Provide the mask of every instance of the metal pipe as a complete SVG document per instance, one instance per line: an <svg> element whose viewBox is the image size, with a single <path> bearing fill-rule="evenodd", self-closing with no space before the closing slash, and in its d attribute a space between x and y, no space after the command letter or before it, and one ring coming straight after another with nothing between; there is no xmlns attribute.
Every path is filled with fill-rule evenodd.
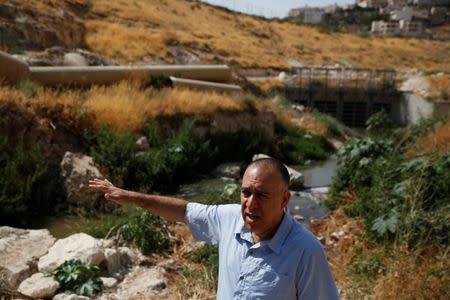
<svg viewBox="0 0 450 300"><path fill-rule="evenodd" d="M218 83L209 82L205 81L195 80L180 78L173 77L171 75L170 79L173 85L173 86L180 87L185 87L198 89L205 90L213 90L229 92L242 92L242 88L241 87L237 85Z"/></svg>
<svg viewBox="0 0 450 300"><path fill-rule="evenodd" d="M222 65L213 66L205 65L185 66L175 65L173 66L102 66L80 67L30 67L31 80L32 80L44 85L80 85L103 84L111 84L123 80L137 79L140 80L149 80L156 77L164 76L168 77L173 76L182 77L197 80L224 82L231 81L231 72L228 66Z"/></svg>

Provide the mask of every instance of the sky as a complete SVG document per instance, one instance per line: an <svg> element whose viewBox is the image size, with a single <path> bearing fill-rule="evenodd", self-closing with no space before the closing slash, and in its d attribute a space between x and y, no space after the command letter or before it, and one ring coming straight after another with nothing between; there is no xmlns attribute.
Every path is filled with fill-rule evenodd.
<svg viewBox="0 0 450 300"><path fill-rule="evenodd" d="M202 0L203 2L207 2L216 5L224 6L230 9L239 11L250 14L261 15L268 17L286 17L291 8L300 7L307 5L310 6L324 6L332 4L344 5L354 3L356 0L285 0Z"/></svg>

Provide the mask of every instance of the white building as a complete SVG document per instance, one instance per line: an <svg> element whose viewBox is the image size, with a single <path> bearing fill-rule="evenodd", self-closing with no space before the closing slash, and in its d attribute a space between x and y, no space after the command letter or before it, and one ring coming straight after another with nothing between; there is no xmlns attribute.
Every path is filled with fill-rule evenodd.
<svg viewBox="0 0 450 300"><path fill-rule="evenodd" d="M413 11L414 11L413 7L408 6L404 6L404 7L397 9L394 10L390 12L390 20L397 21L403 20L407 21L411 21L413 16Z"/></svg>
<svg viewBox="0 0 450 300"><path fill-rule="evenodd" d="M388 0L356 0L356 5L362 8L381 8L387 5L388 4Z"/></svg>
<svg viewBox="0 0 450 300"><path fill-rule="evenodd" d="M322 22L324 17L325 12L323 8L314 7L310 7L304 6L306 7L300 8L291 9L288 15L291 17L299 18L303 23L310 24L318 24Z"/></svg>
<svg viewBox="0 0 450 300"><path fill-rule="evenodd" d="M425 28L423 22L413 21L400 20L399 22L401 33L403 36L412 37L422 37L425 33Z"/></svg>
<svg viewBox="0 0 450 300"><path fill-rule="evenodd" d="M400 35L401 33L400 26L399 22L391 21L385 22L387 21L373 21L372 24L371 32L376 35L391 36Z"/></svg>

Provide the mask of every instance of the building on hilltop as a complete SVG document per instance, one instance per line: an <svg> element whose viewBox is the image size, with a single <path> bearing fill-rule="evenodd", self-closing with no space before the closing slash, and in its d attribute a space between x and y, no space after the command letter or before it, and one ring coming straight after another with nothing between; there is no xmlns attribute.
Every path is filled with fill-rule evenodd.
<svg viewBox="0 0 450 300"><path fill-rule="evenodd" d="M385 0L356 0L356 5L362 8L381 8L387 5L389 1Z"/></svg>
<svg viewBox="0 0 450 300"><path fill-rule="evenodd" d="M441 6L450 7L450 0L411 0L412 4L416 6L425 7L437 6Z"/></svg>
<svg viewBox="0 0 450 300"><path fill-rule="evenodd" d="M300 8L295 8L290 10L288 15L289 17L299 19L302 23L309 24L318 24L322 22L324 17L325 11L323 8L304 6L306 7Z"/></svg>
<svg viewBox="0 0 450 300"><path fill-rule="evenodd" d="M371 33L375 35L386 36L396 36L415 37L419 38L422 37L426 37L425 27L423 22L418 21L404 20L398 21L376 21L372 22Z"/></svg>
<svg viewBox="0 0 450 300"><path fill-rule="evenodd" d="M408 6L404 6L404 7L392 10L390 13L390 20L397 21L403 20L407 21L411 21L413 17L413 13L414 9L412 7Z"/></svg>

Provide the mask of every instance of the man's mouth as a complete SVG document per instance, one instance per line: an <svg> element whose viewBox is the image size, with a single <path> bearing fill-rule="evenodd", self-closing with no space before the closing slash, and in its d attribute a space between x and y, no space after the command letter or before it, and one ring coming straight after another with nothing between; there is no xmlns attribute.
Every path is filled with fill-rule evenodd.
<svg viewBox="0 0 450 300"><path fill-rule="evenodd" d="M259 215L252 213L245 213L245 217L247 222L253 223L257 221L260 217Z"/></svg>

